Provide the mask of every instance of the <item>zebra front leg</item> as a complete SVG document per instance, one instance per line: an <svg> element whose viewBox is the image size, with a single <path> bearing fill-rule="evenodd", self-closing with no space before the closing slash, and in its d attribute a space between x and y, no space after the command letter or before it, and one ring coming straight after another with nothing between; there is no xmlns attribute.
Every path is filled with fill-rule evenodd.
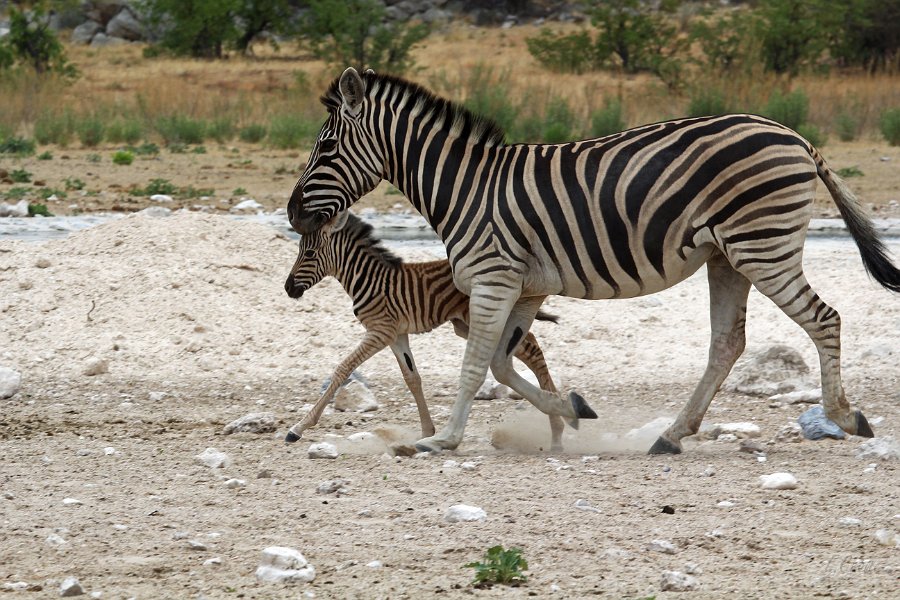
<svg viewBox="0 0 900 600"><path fill-rule="evenodd" d="M529 332L518 346L514 355L528 367L536 376L541 389L558 395L558 391L552 379L541 348L533 334ZM551 432L551 452L561 452L563 448L561 440L564 428L562 417L552 414L548 416Z"/></svg>
<svg viewBox="0 0 900 600"><path fill-rule="evenodd" d="M363 339L350 355L340 363L333 373L328 387L312 408L303 419L291 427L285 438L285 442L290 443L298 441L305 430L317 424L326 405L331 402L337 390L355 369L388 345L391 336L382 332L367 331Z"/></svg>
<svg viewBox="0 0 900 600"><path fill-rule="evenodd" d="M421 378L416 368L414 360L409 344L408 335L404 334L398 336L390 346L397 360L407 386L415 399L420 420L420 424L423 437L431 436L436 432L422 391Z"/></svg>
<svg viewBox="0 0 900 600"><path fill-rule="evenodd" d="M661 435L649 450L649 454L679 454L682 450L681 439L697 432L712 399L745 347L745 333L746 309L750 286L750 281L731 267L722 255L717 255L707 263L707 268L710 297L711 336L707 368L688 402L678 415L675 422Z"/></svg>

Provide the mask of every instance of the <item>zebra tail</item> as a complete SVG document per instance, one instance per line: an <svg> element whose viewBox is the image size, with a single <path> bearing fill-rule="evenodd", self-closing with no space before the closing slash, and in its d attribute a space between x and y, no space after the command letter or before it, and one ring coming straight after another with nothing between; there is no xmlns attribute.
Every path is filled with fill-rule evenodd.
<svg viewBox="0 0 900 600"><path fill-rule="evenodd" d="M535 319L541 321L549 321L554 323L558 323L559 317L550 313L545 312L542 310L538 310L537 315L536 313Z"/></svg>
<svg viewBox="0 0 900 600"><path fill-rule="evenodd" d="M812 148L812 154L817 166L818 175L823 181L839 210L860 252L864 266L869 275L885 288L894 292L900 293L900 270L893 264L883 243L875 229L871 220L860 204L858 199L841 178L831 171L816 150Z"/></svg>

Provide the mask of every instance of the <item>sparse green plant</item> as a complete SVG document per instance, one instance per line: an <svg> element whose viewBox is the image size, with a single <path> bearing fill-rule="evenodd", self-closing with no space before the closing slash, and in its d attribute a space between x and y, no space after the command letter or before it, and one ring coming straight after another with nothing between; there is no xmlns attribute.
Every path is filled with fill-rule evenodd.
<svg viewBox="0 0 900 600"><path fill-rule="evenodd" d="M30 217L39 216L46 217L50 217L55 216L51 213L50 213L46 205L39 203L28 203L28 213Z"/></svg>
<svg viewBox="0 0 900 600"><path fill-rule="evenodd" d="M98 163L102 161L102 158L100 154L95 153L91 153L86 156L86 160L89 162L94 163Z"/></svg>
<svg viewBox="0 0 900 600"><path fill-rule="evenodd" d="M176 193L179 196L187 198L196 198L212 196L216 193L213 188L194 188L192 184L188 186L178 189Z"/></svg>
<svg viewBox="0 0 900 600"><path fill-rule="evenodd" d="M210 138L221 144L231 140L234 136L234 121L229 117L221 117L211 120L207 125L206 132L206 137Z"/></svg>
<svg viewBox="0 0 900 600"><path fill-rule="evenodd" d="M64 181L65 186L66 190L82 190L85 186L85 182L79 178L67 177Z"/></svg>
<svg viewBox="0 0 900 600"><path fill-rule="evenodd" d="M114 164L121 165L131 165L134 159L134 154L127 150L120 150L115 152L112 156L112 160Z"/></svg>
<svg viewBox="0 0 900 600"><path fill-rule="evenodd" d="M43 187L38 190L38 196L45 200L55 197L55 199L63 199L67 197L66 191L58 189L49 187Z"/></svg>
<svg viewBox="0 0 900 600"><path fill-rule="evenodd" d="M891 146L900 146L900 108L893 108L884 111L881 115L879 121L879 127L882 134Z"/></svg>
<svg viewBox="0 0 900 600"><path fill-rule="evenodd" d="M559 34L547 28L542 28L537 36L526 39L528 51L543 67L554 72L578 74L599 69L603 64L603 58L598 55L597 49L590 35L587 31L564 34Z"/></svg>
<svg viewBox="0 0 900 600"><path fill-rule="evenodd" d="M247 190L246 189L242 187L237 187L239 188L235 188L232 192L232 196L244 196L248 194Z"/></svg>
<svg viewBox="0 0 900 600"><path fill-rule="evenodd" d="M29 188L19 186L15 186L6 191L3 195L8 200L15 200L17 201L27 197L30 195L32 190Z"/></svg>
<svg viewBox="0 0 900 600"><path fill-rule="evenodd" d="M15 136L10 136L0 142L0 154L8 154L18 156L29 156L35 153L35 145L34 141L26 138Z"/></svg>
<svg viewBox="0 0 900 600"><path fill-rule="evenodd" d="M265 126L257 124L251 124L240 129L238 134L241 141L248 143L259 143L264 139L267 133L267 130Z"/></svg>
<svg viewBox="0 0 900 600"><path fill-rule="evenodd" d="M157 131L163 139L166 145L170 147L175 144L199 144L203 142L206 136L207 128L207 123L203 120L181 115L171 115L156 119L155 127Z"/></svg>
<svg viewBox="0 0 900 600"><path fill-rule="evenodd" d="M139 146L130 146L126 149L130 151L137 156L154 156L159 154L160 150L157 144L150 142L145 142Z"/></svg>
<svg viewBox="0 0 900 600"><path fill-rule="evenodd" d="M190 153L197 154L206 154L207 150L205 146L201 145L193 147Z"/></svg>
<svg viewBox="0 0 900 600"><path fill-rule="evenodd" d="M517 586L526 582L527 578L524 573L528 568L527 561L523 558L521 549L515 548L505 549L499 544L488 549L482 561L466 563L463 568L475 568L475 577L472 583L477 587L489 587L494 584L500 584L512 586Z"/></svg>
<svg viewBox="0 0 900 600"><path fill-rule="evenodd" d="M170 153L175 154L183 154L187 153L188 149L188 145L183 143L175 142L167 145L167 149Z"/></svg>
<svg viewBox="0 0 900 600"><path fill-rule="evenodd" d="M797 133L799 134L807 140L814 146L820 148L824 146L827 142L827 135L819 128L809 123L804 123L796 128Z"/></svg>
<svg viewBox="0 0 900 600"><path fill-rule="evenodd" d="M846 142L856 139L859 133L860 125L860 120L857 114L842 108L837 115L834 123L839 139Z"/></svg>
<svg viewBox="0 0 900 600"><path fill-rule="evenodd" d="M687 117L695 117L726 114L730 111L724 95L720 90L714 88L704 87L697 90L691 95L687 111Z"/></svg>
<svg viewBox="0 0 900 600"><path fill-rule="evenodd" d="M111 122L108 126L106 132L106 137L108 141L114 144L126 144L133 145L137 143L143 135L143 128L142 124L139 120L131 118L120 118Z"/></svg>
<svg viewBox="0 0 900 600"><path fill-rule="evenodd" d="M73 116L69 110L56 114L49 112L45 112L39 115L34 124L34 137L38 144L55 144L61 146L66 146L71 141L74 129Z"/></svg>
<svg viewBox="0 0 900 600"><path fill-rule="evenodd" d="M620 132L626 128L626 124L623 117L621 101L617 98L611 97L607 97L604 102L604 107L591 112L591 137L601 137Z"/></svg>
<svg viewBox="0 0 900 600"><path fill-rule="evenodd" d="M100 117L92 116L84 119L76 123L75 129L80 142L85 147L95 147L104 141L106 127L104 122Z"/></svg>
<svg viewBox="0 0 900 600"><path fill-rule="evenodd" d="M53 154L48 150L43 152L37 156L37 159L43 161L48 161L53 159Z"/></svg>
<svg viewBox="0 0 900 600"><path fill-rule="evenodd" d="M568 103L564 98L558 97L554 97L548 103L545 113L545 122L542 134L542 141L545 143L559 143L572 140L580 134L575 128L576 119Z"/></svg>
<svg viewBox="0 0 900 600"><path fill-rule="evenodd" d="M9 172L9 176L12 181L16 183L26 183L31 182L32 178L32 174L24 169L15 169Z"/></svg>
<svg viewBox="0 0 900 600"><path fill-rule="evenodd" d="M303 147L315 138L320 127L320 123L315 123L300 115L292 114L274 115L270 121L268 139L269 143L275 148L284 149Z"/></svg>
<svg viewBox="0 0 900 600"><path fill-rule="evenodd" d="M133 193L140 196L150 196L158 194L173 195L177 194L178 188L171 181L161 178L154 178L149 182L145 188L139 188L134 190Z"/></svg>
<svg viewBox="0 0 900 600"><path fill-rule="evenodd" d="M850 167L846 167L834 170L839 177L844 178L862 177L865 174L856 166L852 166Z"/></svg>
<svg viewBox="0 0 900 600"><path fill-rule="evenodd" d="M786 94L782 94L779 90L775 90L770 97L764 111L764 115L792 129L796 129L806 122L809 106L809 100L806 94L802 90L798 89Z"/></svg>

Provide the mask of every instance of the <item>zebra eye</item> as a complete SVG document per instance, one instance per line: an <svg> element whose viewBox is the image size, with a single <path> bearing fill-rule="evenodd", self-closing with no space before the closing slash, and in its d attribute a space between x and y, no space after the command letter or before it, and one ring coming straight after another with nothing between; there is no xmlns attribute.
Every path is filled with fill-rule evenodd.
<svg viewBox="0 0 900 600"><path fill-rule="evenodd" d="M320 150L323 152L331 152L335 150L337 145L337 139L333 138L328 138L330 139L325 139L320 141Z"/></svg>
<svg viewBox="0 0 900 600"><path fill-rule="evenodd" d="M315 251L311 249L309 249L304 252L304 258L307 259L311 259L315 257Z"/></svg>

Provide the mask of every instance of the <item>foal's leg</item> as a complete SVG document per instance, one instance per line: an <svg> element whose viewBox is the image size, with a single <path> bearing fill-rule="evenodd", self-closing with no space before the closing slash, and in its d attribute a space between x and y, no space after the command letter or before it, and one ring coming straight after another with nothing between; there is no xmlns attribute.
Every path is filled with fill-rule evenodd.
<svg viewBox="0 0 900 600"><path fill-rule="evenodd" d="M421 429L423 437L433 435L435 430L423 393L420 376L416 368L414 360L409 344L408 335L404 334L398 336L390 346L396 358L408 388L415 399L420 420Z"/></svg>
<svg viewBox="0 0 900 600"><path fill-rule="evenodd" d="M332 401L334 395L338 389L355 369L388 345L393 336L384 332L367 331L363 339L350 355L340 363L333 373L328 387L306 416L299 422L292 426L285 437L285 441L289 443L298 441L305 430L317 424L326 405Z"/></svg>
<svg viewBox="0 0 900 600"><path fill-rule="evenodd" d="M720 253L707 262L710 303L711 337L707 367L700 381L688 402L678 415L675 422L662 434L649 450L649 454L680 453L682 449L680 440L697 432L713 397L745 347L746 306L751 282L735 270Z"/></svg>

